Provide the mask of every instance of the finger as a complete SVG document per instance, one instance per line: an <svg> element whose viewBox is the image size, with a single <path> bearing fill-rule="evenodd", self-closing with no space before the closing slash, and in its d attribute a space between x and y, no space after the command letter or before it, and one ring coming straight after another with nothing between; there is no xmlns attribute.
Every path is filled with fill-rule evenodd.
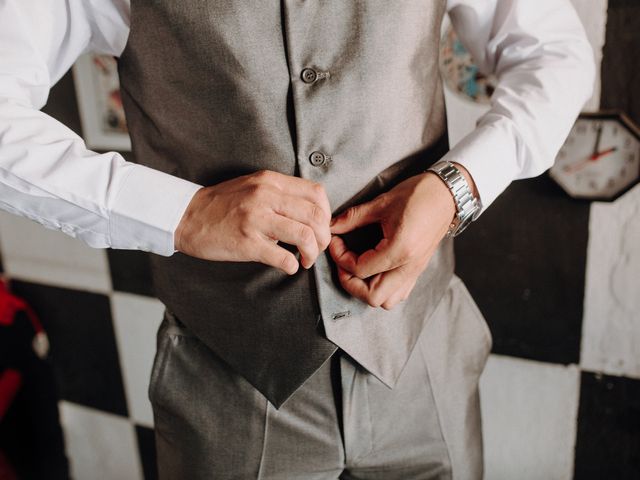
<svg viewBox="0 0 640 480"><path fill-rule="evenodd" d="M272 171L264 170L256 174L268 183L273 185L280 189L283 193L294 196L300 197L310 202L317 204L327 216L327 222L331 217L331 210L326 192L324 188L321 184L305 179Z"/></svg>
<svg viewBox="0 0 640 480"><path fill-rule="evenodd" d="M335 260L341 267L349 271L364 280L374 275L398 268L408 262L402 260L396 253L395 255L389 239L382 239L374 248L366 251L359 256L350 251L348 255L344 253Z"/></svg>
<svg viewBox="0 0 640 480"><path fill-rule="evenodd" d="M386 310L390 310L403 301L407 299L414 286L415 282L406 282L405 285L392 294L381 306Z"/></svg>
<svg viewBox="0 0 640 480"><path fill-rule="evenodd" d="M358 257L353 273L363 279L370 277L376 274L388 271L398 267L402 265L394 252L393 242L388 239L384 238L373 248L364 252Z"/></svg>
<svg viewBox="0 0 640 480"><path fill-rule="evenodd" d="M277 268L290 275L296 274L299 264L294 254L283 248L270 240L264 240L256 247L256 256L255 260L261 263Z"/></svg>
<svg viewBox="0 0 640 480"><path fill-rule="evenodd" d="M329 244L331 237L329 226L329 220L322 208L316 204L298 197L287 195L281 195L277 201L277 205L272 209L277 213L291 219L305 224L312 228L314 231L318 247L321 251L325 250Z"/></svg>
<svg viewBox="0 0 640 480"><path fill-rule="evenodd" d="M405 288L405 292L402 298L402 301L407 300L408 296L409 297L415 286L416 285L417 277L413 280L413 281L409 283L407 287Z"/></svg>
<svg viewBox="0 0 640 480"><path fill-rule="evenodd" d="M278 214L269 216L269 224L266 229L265 234L269 237L296 246L300 252L301 256L301 263L304 268L310 268L313 264L319 254L319 250L313 229L309 226Z"/></svg>
<svg viewBox="0 0 640 480"><path fill-rule="evenodd" d="M332 234L341 234L349 232L357 228L377 222L382 218L382 211L380 203L377 198L369 202L351 207L346 210L332 220L331 227Z"/></svg>
<svg viewBox="0 0 640 480"><path fill-rule="evenodd" d="M378 306L385 306L385 302L392 300L401 299L405 292L404 290L407 283L413 280L412 275L406 267L400 267L393 270L378 274L369 281L369 294L370 304L374 304Z"/></svg>
<svg viewBox="0 0 640 480"><path fill-rule="evenodd" d="M343 288L354 297L366 303L368 303L372 306L369 302L369 288L366 282L362 280L338 266L338 278Z"/></svg>
<svg viewBox="0 0 640 480"><path fill-rule="evenodd" d="M369 250L358 256L353 252L348 249L343 239L338 236L334 235L330 244L330 252L336 264L355 275L364 280L375 274L391 270L400 266L399 262L394 262L393 257L389 250L389 239L382 239L373 250Z"/></svg>
<svg viewBox="0 0 640 480"><path fill-rule="evenodd" d="M329 245L329 251L331 256L337 265L350 272L354 271L357 258L356 254L348 249L343 239L338 236L333 236Z"/></svg>

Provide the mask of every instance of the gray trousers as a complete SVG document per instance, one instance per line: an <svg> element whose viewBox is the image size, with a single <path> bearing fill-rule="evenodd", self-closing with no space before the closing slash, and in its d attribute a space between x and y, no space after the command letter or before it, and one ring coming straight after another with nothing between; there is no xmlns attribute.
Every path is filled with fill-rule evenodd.
<svg viewBox="0 0 640 480"><path fill-rule="evenodd" d="M482 316L461 281L455 276L444 297L422 333L395 388L390 390L341 351L329 360L278 410L199 341L167 309L158 334L158 348L154 362L149 390L154 413L159 474L161 479L386 479L477 479L482 477L482 444L478 381L491 347L491 336Z"/></svg>

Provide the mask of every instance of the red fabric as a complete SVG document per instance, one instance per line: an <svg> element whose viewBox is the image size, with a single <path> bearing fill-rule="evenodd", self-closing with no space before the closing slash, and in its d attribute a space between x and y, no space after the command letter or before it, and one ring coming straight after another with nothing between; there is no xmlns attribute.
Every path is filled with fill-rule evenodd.
<svg viewBox="0 0 640 480"><path fill-rule="evenodd" d="M27 305L25 301L9 293L7 286L4 280L0 280L0 326L9 326L13 324L15 316L18 311L25 311L31 322L36 333L43 331L42 326L32 309ZM0 372L0 419L2 419L18 391L22 383L22 377L20 372L14 369L8 368Z"/></svg>
<svg viewBox="0 0 640 480"><path fill-rule="evenodd" d="M19 311L25 311L27 314L31 322L36 333L43 331L43 328L34 311L27 305L25 301L9 293L6 283L4 281L0 281L0 326L7 326L12 325L16 314Z"/></svg>
<svg viewBox="0 0 640 480"><path fill-rule="evenodd" d="M9 368L0 373L0 421L2 419L9 408L22 383L22 376L19 371Z"/></svg>
<svg viewBox="0 0 640 480"><path fill-rule="evenodd" d="M19 480L12 466L9 461L0 449L0 480Z"/></svg>

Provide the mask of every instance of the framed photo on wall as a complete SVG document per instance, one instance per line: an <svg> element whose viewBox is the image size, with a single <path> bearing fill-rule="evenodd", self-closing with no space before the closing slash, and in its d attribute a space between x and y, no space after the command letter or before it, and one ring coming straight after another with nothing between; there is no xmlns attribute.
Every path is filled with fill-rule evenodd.
<svg viewBox="0 0 640 480"><path fill-rule="evenodd" d="M76 90L84 139L89 149L99 150L131 151L131 144L127 129L120 91L116 60L112 56L88 54L80 57L73 67L73 74Z"/></svg>

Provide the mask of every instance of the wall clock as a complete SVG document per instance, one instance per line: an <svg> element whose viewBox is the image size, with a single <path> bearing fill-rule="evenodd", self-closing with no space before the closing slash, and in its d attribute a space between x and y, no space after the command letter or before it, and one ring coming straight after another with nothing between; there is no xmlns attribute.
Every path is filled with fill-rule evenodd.
<svg viewBox="0 0 640 480"><path fill-rule="evenodd" d="M617 111L600 111L602 112L580 114L549 172L550 176L572 197L583 199L610 201L615 199L639 182L640 176L640 130L624 113Z"/></svg>

